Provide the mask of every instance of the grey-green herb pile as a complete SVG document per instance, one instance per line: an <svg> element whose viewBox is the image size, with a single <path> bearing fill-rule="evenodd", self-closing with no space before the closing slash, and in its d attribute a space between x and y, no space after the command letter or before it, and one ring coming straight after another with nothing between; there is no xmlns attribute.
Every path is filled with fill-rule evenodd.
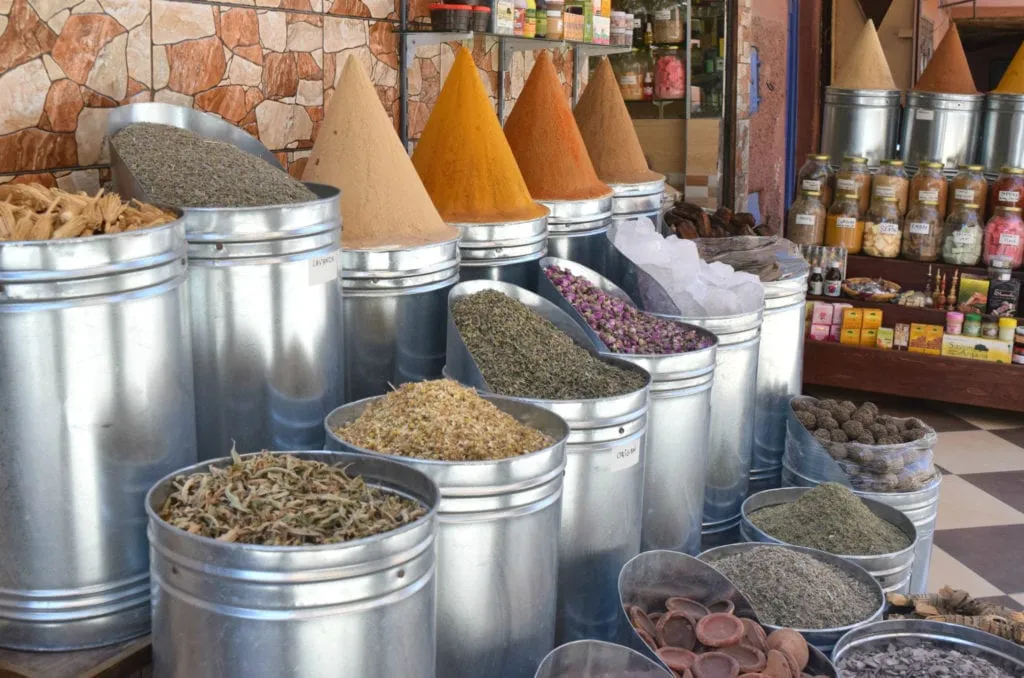
<svg viewBox="0 0 1024 678"><path fill-rule="evenodd" d="M125 127L112 137L111 144L146 193L149 201L160 205L179 207L254 207L305 202L317 199L316 194L286 172L272 166L264 160L227 143L206 138L187 130L155 123L135 123Z"/></svg>
<svg viewBox="0 0 1024 678"><path fill-rule="evenodd" d="M641 389L646 384L646 377L641 371L626 370L602 361L580 346L553 324L513 298L494 290L486 290L457 300L452 309L454 322L488 385L498 393L511 396L552 400L567 400L601 398L625 394Z"/></svg>
<svg viewBox="0 0 1024 678"><path fill-rule="evenodd" d="M876 589L829 564L803 553L777 546L763 546L708 562L717 570L731 580L750 601L762 623L799 629L820 629L841 627L864 621L883 604Z"/></svg>

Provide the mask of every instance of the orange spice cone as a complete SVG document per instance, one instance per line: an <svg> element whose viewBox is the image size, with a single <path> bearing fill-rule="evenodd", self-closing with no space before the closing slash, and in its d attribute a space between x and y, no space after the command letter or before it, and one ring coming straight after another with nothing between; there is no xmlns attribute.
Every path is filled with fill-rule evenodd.
<svg viewBox="0 0 1024 678"><path fill-rule="evenodd" d="M993 92L1007 94L1024 94L1024 42L1018 49L1013 59Z"/></svg>
<svg viewBox="0 0 1024 678"><path fill-rule="evenodd" d="M946 34L933 55L924 72L914 86L914 90L919 91L954 94L978 94L955 23L951 24Z"/></svg>
<svg viewBox="0 0 1024 678"><path fill-rule="evenodd" d="M872 19L868 19L851 51L841 66L831 86L844 89L863 89L894 90L898 89L895 83Z"/></svg>
<svg viewBox="0 0 1024 678"><path fill-rule="evenodd" d="M532 195L541 201L588 200L612 195L611 189L598 178L556 72L549 51L541 52L505 125L505 134Z"/></svg>
<svg viewBox="0 0 1024 678"><path fill-rule="evenodd" d="M412 161L441 216L449 223L496 223L532 220L543 216L548 212L532 198L511 150L469 52L461 47L457 51L454 64L445 82L412 157Z"/></svg>
<svg viewBox="0 0 1024 678"><path fill-rule="evenodd" d="M663 180L663 176L650 170L627 108L622 96L609 60L604 57L594 72L575 109L574 116L597 175L601 180L610 184L642 183Z"/></svg>
<svg viewBox="0 0 1024 678"><path fill-rule="evenodd" d="M373 249L391 247L408 247L452 240L458 238L458 230L444 223L430 199L371 83L356 58L349 56L346 60L334 95L328 103L325 119L302 176L303 180L332 185L340 189L343 222L342 241L345 249Z"/></svg>

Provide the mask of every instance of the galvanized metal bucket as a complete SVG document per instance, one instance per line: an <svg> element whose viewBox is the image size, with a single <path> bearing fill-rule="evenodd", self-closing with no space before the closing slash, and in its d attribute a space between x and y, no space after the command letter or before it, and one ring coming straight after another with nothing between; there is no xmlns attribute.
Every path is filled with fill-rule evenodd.
<svg viewBox="0 0 1024 678"><path fill-rule="evenodd" d="M385 393L390 386L439 377L445 362L447 294L459 278L459 252L457 240L412 248L368 250L347 249L342 252L345 399L346 403Z"/></svg>
<svg viewBox="0 0 1024 678"><path fill-rule="evenodd" d="M917 491L884 493L853 490L854 493L863 499L870 499L897 509L909 518L913 523L917 532L917 537L910 586L910 593L924 593L928 591L928 577L937 516L941 475L937 476L929 485ZM783 486L810 487L817 486L820 482L812 479L790 467L784 459L783 474Z"/></svg>
<svg viewBox="0 0 1024 678"><path fill-rule="evenodd" d="M540 294L555 303L581 326L602 354L616 357L641 367L652 375L648 423L643 510L642 550L669 549L695 554L700 551L701 527L708 456L711 392L716 361L717 338L706 330L692 326L697 333L712 342L707 348L682 354L622 354L609 351L585 320L549 281L543 271L551 266L561 267L589 281L608 294L635 305L626 293L602 276L578 263L552 257L541 259L541 276L538 286Z"/></svg>
<svg viewBox="0 0 1024 678"><path fill-rule="evenodd" d="M117 234L54 240L0 242L0 489L0 646L25 650L72 650L115 643L147 633L150 625L148 567L143 498L150 485L169 471L196 461L195 408L189 331L185 233L182 220L165 225Z"/></svg>
<svg viewBox="0 0 1024 678"><path fill-rule="evenodd" d="M779 255L778 260L782 273L779 279L763 283L765 294L765 304L758 358L753 456L748 494L779 487L781 483L782 456L785 450L787 412L790 399L801 393L804 342L805 338L805 307L809 266L802 257Z"/></svg>
<svg viewBox="0 0 1024 678"><path fill-rule="evenodd" d="M881 519L895 526L908 537L909 544L906 548L890 553L875 555L837 555L864 568L876 579L885 593L909 593L917 539L917 530L912 521L900 511L886 504L870 499L861 498L865 506ZM742 506L743 515L740 530L744 542L786 543L762 531L750 519L751 514L766 507L792 503L800 498L812 488L783 488L762 491L748 498Z"/></svg>
<svg viewBox="0 0 1024 678"><path fill-rule="evenodd" d="M519 398L558 414L569 424L570 432L566 447L566 470L562 508L556 637L558 643L582 639L614 640L622 632L614 602L615 583L621 566L640 551L645 457L650 375L644 388L627 394L601 399L557 401ZM458 283L449 296L449 307L460 298L487 289L495 289L518 300L546 318L589 351L598 354L583 329L556 306L540 296L506 283L486 281ZM490 391L453 323L449 318L447 375L484 391ZM622 359L600 356L603 361L628 370L643 371Z"/></svg>
<svg viewBox="0 0 1024 678"><path fill-rule="evenodd" d="M921 162L933 161L942 162L946 171L955 171L959 165L974 163L978 153L985 97L982 93L974 95L921 92L911 90L907 92L906 106L903 118L901 138L901 157L909 168L917 168Z"/></svg>
<svg viewBox="0 0 1024 678"><path fill-rule="evenodd" d="M840 638L851 630L872 622L881 620L886 604L885 596L878 582L863 567L842 557L814 549L790 545L775 544L772 546L802 553L830 565L869 587L876 602L875 610L869 617L854 624L841 627L818 629L795 629L803 635L807 642L828 656ZM708 550L699 555L700 560L713 566L715 561L731 556L750 551L766 545L758 543L739 543L721 546ZM761 622L768 632L784 627Z"/></svg>
<svg viewBox="0 0 1024 678"><path fill-rule="evenodd" d="M556 592L561 502L568 424L550 411L504 396L484 394L484 398L522 423L544 432L556 443L531 454L495 461L445 462L380 454L354 446L333 432L357 419L369 404L383 397L370 398L335 409L325 420L328 448L385 457L409 465L437 482L442 496L438 510L439 530L437 540L438 676L490 676L494 678L528 678L554 644Z"/></svg>
<svg viewBox="0 0 1024 678"><path fill-rule="evenodd" d="M1024 167L1024 94L1003 94L991 92L985 95L985 104L980 155L980 162L988 172L997 173L1003 166Z"/></svg>
<svg viewBox="0 0 1024 678"><path fill-rule="evenodd" d="M645 217L652 220L657 228L660 222L662 202L664 198L666 181L663 179L658 181L628 184L609 184L613 190L612 211L612 219L614 223Z"/></svg>
<svg viewBox="0 0 1024 678"><path fill-rule="evenodd" d="M857 649L871 649L884 650L890 643L906 647L911 650L923 641L930 641L958 652L983 658L1011 676L1024 675L1024 647L989 633L966 626L933 621L904 619L880 621L865 625L851 631L842 637L833 650L836 666Z"/></svg>
<svg viewBox="0 0 1024 678"><path fill-rule="evenodd" d="M730 601L734 606L734 615L760 622L750 602L727 578L701 559L674 551L657 550L641 553L622 567L618 583L620 610L624 625L630 625L629 646L662 665L660 660L633 629L629 622L629 607L638 606L646 613L657 611L667 598L674 596L684 596L700 602ZM809 661L805 671L811 674L835 678L837 674L827 656L811 644L809 648Z"/></svg>
<svg viewBox="0 0 1024 678"><path fill-rule="evenodd" d="M162 521L157 512L173 489L173 477L231 464L230 458L209 461L180 470L158 482L146 496L153 586L153 665L155 678L221 678L257 676L293 677L338 675L380 678L435 676L435 541L440 494L435 484L421 472L393 460L350 453L288 452L301 458L345 465L350 474L363 476L367 483L417 500L429 510L425 516L394 531L343 543L304 547L262 546L221 541L191 534Z"/></svg>
<svg viewBox="0 0 1024 678"><path fill-rule="evenodd" d="M580 640L563 645L551 651L544 659L533 678L672 678L673 674L658 664L648 659L639 653L624 646L595 640Z"/></svg>
<svg viewBox="0 0 1024 678"><path fill-rule="evenodd" d="M539 218L520 222L482 224L478 223L450 224L460 230L459 246L461 258L460 281L480 280L494 280L530 288L535 284L538 266L537 261L546 254L548 246L548 215Z"/></svg>
<svg viewBox="0 0 1024 678"><path fill-rule="evenodd" d="M600 199L577 201L545 201L541 203L551 211L548 221L549 230L548 255L578 262L596 271L603 273L607 268L608 230L612 222L613 199L611 195Z"/></svg>
<svg viewBox="0 0 1024 678"><path fill-rule="evenodd" d="M878 166L882 160L895 157L899 138L901 105L901 92L894 90L854 90L826 87L822 121L821 153L830 156L830 164L837 167L844 156L854 156L867 157L869 166Z"/></svg>

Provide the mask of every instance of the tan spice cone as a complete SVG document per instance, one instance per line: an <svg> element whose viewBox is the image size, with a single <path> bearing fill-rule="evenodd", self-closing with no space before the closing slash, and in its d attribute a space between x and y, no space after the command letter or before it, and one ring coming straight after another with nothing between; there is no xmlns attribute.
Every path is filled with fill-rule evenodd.
<svg viewBox="0 0 1024 678"><path fill-rule="evenodd" d="M914 90L939 93L958 94L978 94L955 23L951 24L946 34L933 55L924 72L914 86Z"/></svg>
<svg viewBox="0 0 1024 678"><path fill-rule="evenodd" d="M598 178L554 67L550 53L545 49L539 55L519 97L505 125L505 135L514 154L532 195L539 200L587 200L611 195L611 189Z"/></svg>
<svg viewBox="0 0 1024 678"><path fill-rule="evenodd" d="M1024 42L1022 42L1009 66L1000 80L996 88L992 91L996 93L1015 94L1024 94Z"/></svg>
<svg viewBox="0 0 1024 678"><path fill-rule="evenodd" d="M356 59L350 55L346 60L334 95L328 103L325 118L302 176L302 180L332 185L342 190L341 203L343 220L342 241L345 249L368 249L408 247L452 240L458 237L458 230L445 224L431 201L369 79Z"/></svg>
<svg viewBox="0 0 1024 678"><path fill-rule="evenodd" d="M844 89L862 89L893 90L898 89L895 83L873 21L868 18L855 44L842 62L832 86Z"/></svg>
<svg viewBox="0 0 1024 678"><path fill-rule="evenodd" d="M597 175L601 180L610 184L644 183L662 180L663 176L650 170L627 108L609 61L605 56L594 72L575 109L574 116Z"/></svg>

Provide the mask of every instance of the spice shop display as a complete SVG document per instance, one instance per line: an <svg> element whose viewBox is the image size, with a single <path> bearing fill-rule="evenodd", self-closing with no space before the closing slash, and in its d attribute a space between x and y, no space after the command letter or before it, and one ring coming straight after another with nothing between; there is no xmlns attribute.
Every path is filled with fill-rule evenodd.
<svg viewBox="0 0 1024 678"><path fill-rule="evenodd" d="M862 244L862 250L866 255L887 258L891 258L899 256L901 249L901 237L900 218L896 196L880 197L876 196L864 220L864 232Z"/></svg>
<svg viewBox="0 0 1024 678"><path fill-rule="evenodd" d="M1013 207L997 207L985 227L983 260L987 266L999 266L1012 269L1020 268L1024 260L1024 222L1021 217L1021 208Z"/></svg>
<svg viewBox="0 0 1024 678"><path fill-rule="evenodd" d="M1015 643L1024 646L1024 612L1017 611L996 603L973 597L966 591L953 589L949 586L945 586L936 593L909 595L893 593L887 594L887 601L890 606L886 619L916 619L954 624L978 629Z"/></svg>
<svg viewBox="0 0 1024 678"><path fill-rule="evenodd" d="M872 178L867 169L867 159L863 157L849 156L843 158L841 165L835 176L835 193L837 197L852 194L856 195L856 202L858 210L858 216L863 217L870 205Z"/></svg>
<svg viewBox="0 0 1024 678"><path fill-rule="evenodd" d="M829 162L829 155L813 154L808 154L805 162L798 171L796 190L798 194L805 194L809 192L815 192L819 194L821 201L826 210L832 203L832 192L833 174Z"/></svg>
<svg viewBox="0 0 1024 678"><path fill-rule="evenodd" d="M948 200L948 184L943 172L943 166L941 162L924 162L910 181L908 206L907 213L912 212L915 207L927 202L935 203L940 221L944 219Z"/></svg>
<svg viewBox="0 0 1024 678"><path fill-rule="evenodd" d="M943 225L938 203L931 200L914 203L909 209L903 225L901 253L904 258L915 261L931 262L938 259L942 248L942 241Z"/></svg>
<svg viewBox="0 0 1024 678"><path fill-rule="evenodd" d="M683 99L686 94L686 80L684 58L680 53L678 46L664 46L654 50L655 69L654 80L654 100L670 100Z"/></svg>
<svg viewBox="0 0 1024 678"><path fill-rule="evenodd" d="M1024 208L1024 169L1015 167L1003 167L997 179L992 182L989 200L990 208L994 211L997 207Z"/></svg>
<svg viewBox="0 0 1024 678"><path fill-rule="evenodd" d="M987 213L988 195L988 183L983 173L983 165L960 165L958 174L949 182L948 193L947 215L953 212L957 205L973 205L979 219L983 219Z"/></svg>
<svg viewBox="0 0 1024 678"><path fill-rule="evenodd" d="M139 122L125 126L110 138L110 144L144 192L146 199L161 205L198 208L261 207L313 201L319 196L280 168L231 144L202 136L189 130L162 124Z"/></svg>
<svg viewBox="0 0 1024 678"><path fill-rule="evenodd" d="M826 210L818 192L814 191L803 191L790 207L785 235L790 241L802 245L821 245L824 240Z"/></svg>
<svg viewBox="0 0 1024 678"><path fill-rule="evenodd" d="M879 198L896 198L898 213L902 220L907 210L910 182L905 169L903 161L888 159L882 161L879 170L872 176L872 201Z"/></svg>
<svg viewBox="0 0 1024 678"><path fill-rule="evenodd" d="M981 259L983 247L984 233L984 227L979 219L980 206L975 204L967 204L961 203L953 207L943 226L942 245L942 259L945 263L958 265L973 266L977 265Z"/></svg>
<svg viewBox="0 0 1024 678"><path fill-rule="evenodd" d="M436 639L434 570L439 491L426 475L388 458L338 452L312 452L236 454L184 468L158 481L145 497L153 574L153 674L196 677L341 673L376 678L398 675L433 677ZM397 636L352 630L390 628ZM292 639L287 643L268 642L268 634Z"/></svg>
<svg viewBox="0 0 1024 678"><path fill-rule="evenodd" d="M868 19L850 51L840 63L842 64L832 83L832 87L850 90L898 90L896 86L872 19Z"/></svg>
<svg viewBox="0 0 1024 678"><path fill-rule="evenodd" d="M392 385L439 376L444 363L447 290L459 280L458 230L442 221L358 59L346 58L322 126L304 170L303 179L338 187L342 193L341 210L343 219L341 269L345 318L343 343L346 402L385 392Z"/></svg>
<svg viewBox="0 0 1024 678"><path fill-rule="evenodd" d="M858 254L861 250L863 241L864 221L859 208L857 195L853 193L838 193L826 216L825 239L825 245L833 247L844 247L851 254Z"/></svg>

